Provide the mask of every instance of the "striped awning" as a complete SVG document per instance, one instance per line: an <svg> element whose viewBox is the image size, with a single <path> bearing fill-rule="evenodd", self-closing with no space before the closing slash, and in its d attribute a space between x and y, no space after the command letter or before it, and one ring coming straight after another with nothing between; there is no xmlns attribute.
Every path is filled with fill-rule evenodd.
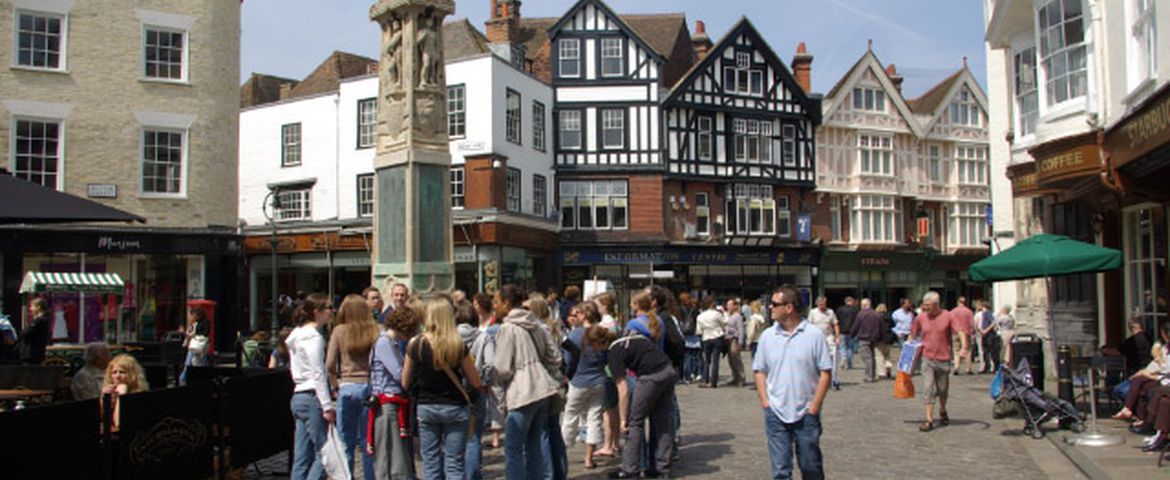
<svg viewBox="0 0 1170 480"><path fill-rule="evenodd" d="M124 283L121 277L116 273L69 273L47 272L28 272L24 278L19 293L60 292L91 292L114 293L120 294L124 292Z"/></svg>

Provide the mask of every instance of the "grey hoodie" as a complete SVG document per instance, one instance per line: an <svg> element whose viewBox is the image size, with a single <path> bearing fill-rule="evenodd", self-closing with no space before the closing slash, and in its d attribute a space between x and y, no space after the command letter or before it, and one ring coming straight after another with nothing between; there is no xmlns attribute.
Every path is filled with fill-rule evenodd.
<svg viewBox="0 0 1170 480"><path fill-rule="evenodd" d="M560 350L553 345L550 336L530 312L522 309L514 309L507 315L496 337L496 348L493 362L496 372L496 382L506 388L506 401L508 409L517 409L552 396L558 392L558 384L551 372L559 371L560 363Z"/></svg>

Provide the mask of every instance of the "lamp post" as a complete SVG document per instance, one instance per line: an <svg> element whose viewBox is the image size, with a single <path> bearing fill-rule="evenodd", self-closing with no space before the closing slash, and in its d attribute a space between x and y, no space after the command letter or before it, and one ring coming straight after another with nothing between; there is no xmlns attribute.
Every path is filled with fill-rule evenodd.
<svg viewBox="0 0 1170 480"><path fill-rule="evenodd" d="M276 338L276 336L279 331L278 316L278 304L279 300L278 295L277 276L278 272L277 261L278 244L279 242L276 221L277 211L280 207L279 189L272 189L265 198L262 208L263 215L268 222L272 229L272 233L270 241L271 257L271 314L270 327L272 334L272 338Z"/></svg>

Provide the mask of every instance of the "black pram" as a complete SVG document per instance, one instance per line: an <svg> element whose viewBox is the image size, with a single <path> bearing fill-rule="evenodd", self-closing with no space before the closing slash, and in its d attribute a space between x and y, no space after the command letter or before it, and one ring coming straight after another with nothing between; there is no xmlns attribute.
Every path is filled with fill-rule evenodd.
<svg viewBox="0 0 1170 480"><path fill-rule="evenodd" d="M1015 402L1025 421L1024 434L1040 440L1047 433L1039 426L1055 417L1063 424L1067 424L1072 431L1080 433L1084 428L1082 417L1073 404L1045 393L1032 385L1031 370L1027 360L1022 358L1014 370L1000 366L1003 374L1002 395Z"/></svg>

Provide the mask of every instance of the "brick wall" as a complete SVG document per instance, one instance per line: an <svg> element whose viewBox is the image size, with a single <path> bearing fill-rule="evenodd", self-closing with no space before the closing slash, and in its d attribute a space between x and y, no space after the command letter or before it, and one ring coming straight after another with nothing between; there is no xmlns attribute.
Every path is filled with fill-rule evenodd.
<svg viewBox="0 0 1170 480"><path fill-rule="evenodd" d="M638 234L663 234L665 230L663 207L665 202L663 178L659 175L631 175L629 179L628 189L629 193L629 210L630 232Z"/></svg>

